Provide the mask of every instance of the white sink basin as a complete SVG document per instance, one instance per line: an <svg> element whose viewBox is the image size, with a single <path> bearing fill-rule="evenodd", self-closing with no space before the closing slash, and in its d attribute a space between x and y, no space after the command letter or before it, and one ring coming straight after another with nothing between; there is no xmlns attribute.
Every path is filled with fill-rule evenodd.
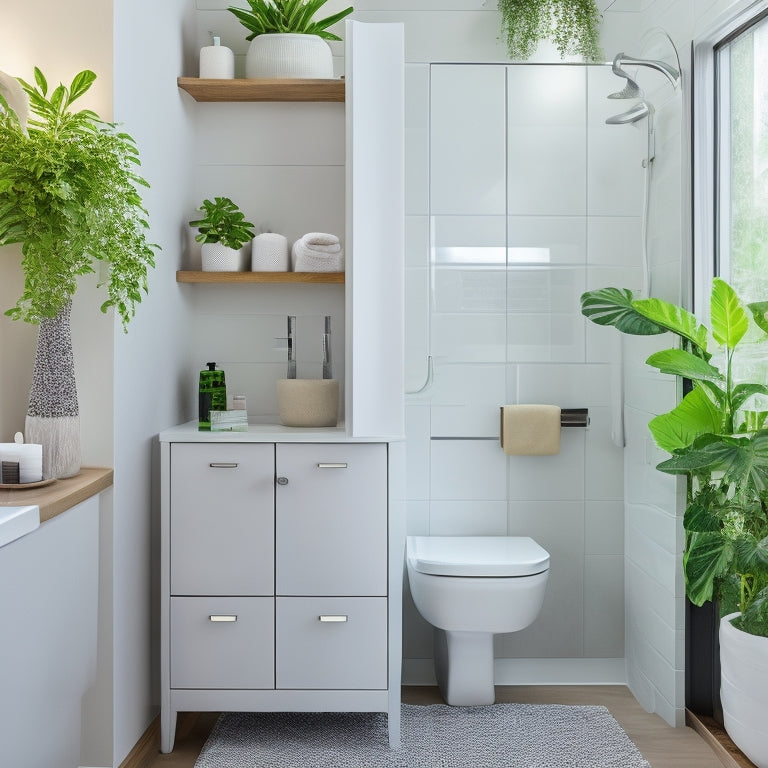
<svg viewBox="0 0 768 768"><path fill-rule="evenodd" d="M0 506L0 547L5 545L33 531L39 527L40 523L39 507L35 504L25 506Z"/></svg>

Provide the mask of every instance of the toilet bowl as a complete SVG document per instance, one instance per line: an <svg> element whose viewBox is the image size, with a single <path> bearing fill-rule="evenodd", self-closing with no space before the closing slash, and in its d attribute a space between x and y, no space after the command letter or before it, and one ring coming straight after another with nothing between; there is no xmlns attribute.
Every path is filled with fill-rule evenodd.
<svg viewBox="0 0 768 768"><path fill-rule="evenodd" d="M413 601L421 615L434 627L435 674L443 697L448 704L463 706L493 704L495 699L493 672L493 634L519 631L530 625L541 611L549 570L549 554L530 537L433 537L410 536L407 540L407 569Z"/></svg>

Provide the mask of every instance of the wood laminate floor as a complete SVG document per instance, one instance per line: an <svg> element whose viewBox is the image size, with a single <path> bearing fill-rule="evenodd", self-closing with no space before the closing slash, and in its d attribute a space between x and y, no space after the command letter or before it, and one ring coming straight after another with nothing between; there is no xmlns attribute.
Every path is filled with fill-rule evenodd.
<svg viewBox="0 0 768 768"><path fill-rule="evenodd" d="M653 768L722 768L722 764L702 738L691 728L672 728L656 715L646 713L625 686L497 686L497 701L543 704L604 705L620 724ZM159 754L159 732L156 726L152 727L120 768L193 768L196 759L218 715L214 713L180 713L174 751L168 755ZM414 704L443 703L436 687L403 687L403 702Z"/></svg>

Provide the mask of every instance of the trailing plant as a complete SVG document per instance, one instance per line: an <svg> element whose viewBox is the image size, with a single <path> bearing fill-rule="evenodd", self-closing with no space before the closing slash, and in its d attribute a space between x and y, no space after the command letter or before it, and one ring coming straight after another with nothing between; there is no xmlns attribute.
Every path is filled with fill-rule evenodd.
<svg viewBox="0 0 768 768"><path fill-rule="evenodd" d="M341 40L338 36L328 31L328 28L354 11L352 7L320 20L313 20L314 15L328 0L247 0L251 11L232 6L228 8L251 33L245 39L250 41L257 36L263 34L288 33L316 35L326 40Z"/></svg>
<svg viewBox="0 0 768 768"><path fill-rule="evenodd" d="M527 59L532 55L541 40L551 38L562 58L569 54L582 56L586 61L599 61L602 57L599 41L600 14L594 0L498 0L498 8L501 13L502 33L511 59Z"/></svg>
<svg viewBox="0 0 768 768"><path fill-rule="evenodd" d="M738 382L734 372L738 347L748 338L764 345L768 339L768 301L744 305L728 283L716 277L711 290L711 331L683 308L657 299L634 299L630 290L610 288L587 292L582 297L582 313L595 323L614 327L630 335L650 335L671 332L680 339L680 347L654 353L645 361L662 373L680 376L692 383L688 392L674 409L651 420L648 426L657 445L672 455L656 467L662 472L688 477L688 494L684 520L686 542L683 563L687 596L696 606L716 599L722 616L740 610L739 627L749 633L768 637L768 410L759 406L768 394L765 382Z"/></svg>
<svg viewBox="0 0 768 768"><path fill-rule="evenodd" d="M108 264L107 299L101 306L103 312L114 306L125 328L147 288L147 270L155 265L154 251L158 246L147 243L148 218L137 187L149 185L136 171L140 159L134 139L114 124L102 121L92 110L70 111L72 104L90 89L97 75L86 69L75 76L68 88L61 83L48 95L48 84L41 70L34 68L35 85L17 79L29 100L30 116L27 125L0 93L0 245L20 243L25 278L23 295L5 315L33 323L56 316L77 291L77 276L93 272L96 261Z"/></svg>
<svg viewBox="0 0 768 768"><path fill-rule="evenodd" d="M245 216L231 199L224 197L215 197L213 201L206 199L198 209L206 215L201 219L190 221L190 225L199 229L199 233L195 236L196 241L203 243L220 243L227 247L237 250L254 237L253 224L245 220Z"/></svg>

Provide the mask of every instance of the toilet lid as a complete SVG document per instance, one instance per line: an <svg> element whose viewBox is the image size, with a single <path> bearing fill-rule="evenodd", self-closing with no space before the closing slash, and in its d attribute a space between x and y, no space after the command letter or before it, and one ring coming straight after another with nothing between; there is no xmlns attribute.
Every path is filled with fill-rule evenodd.
<svg viewBox="0 0 768 768"><path fill-rule="evenodd" d="M529 537L492 536L488 537L473 536L467 537L437 536L415 537L408 537L408 559L412 567L421 573L450 576L500 577L529 576L546 571L549 567L549 553Z"/></svg>

